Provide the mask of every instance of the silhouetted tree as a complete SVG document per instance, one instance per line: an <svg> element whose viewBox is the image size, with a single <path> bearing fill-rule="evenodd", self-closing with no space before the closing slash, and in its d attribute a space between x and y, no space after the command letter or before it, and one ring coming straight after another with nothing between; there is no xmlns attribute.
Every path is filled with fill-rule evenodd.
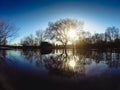
<svg viewBox="0 0 120 90"><path fill-rule="evenodd" d="M114 27L108 27L105 32L106 33L94 33L91 37L91 34L87 32L83 31L81 31L81 33L79 35L79 41L77 43L78 45L77 46L81 48L85 48L83 47L87 48L102 49L109 49L113 48L111 49L118 48L119 48L120 40L119 29L113 26Z"/></svg>
<svg viewBox="0 0 120 90"><path fill-rule="evenodd" d="M13 39L17 36L17 32L18 30L15 26L14 24L9 23L5 21L0 21L0 45L6 45L8 41L8 40L12 40Z"/></svg>
<svg viewBox="0 0 120 90"><path fill-rule="evenodd" d="M79 40L77 42L77 46L76 44L77 48L83 48L81 49L85 48L83 49L88 48L89 44L93 43L92 42L91 35L91 33L87 31L88 32L82 31L80 31L79 34Z"/></svg>
<svg viewBox="0 0 120 90"><path fill-rule="evenodd" d="M92 43L99 43L99 44L103 42L104 40L105 42L105 34L104 33L100 33L99 35L99 33L95 33L92 37Z"/></svg>
<svg viewBox="0 0 120 90"><path fill-rule="evenodd" d="M36 35L35 36L32 34L31 34L28 36L22 39L20 43L22 44L20 45L27 46L40 46L41 42L46 40L45 32L42 30L38 30L37 32L36 30Z"/></svg>
<svg viewBox="0 0 120 90"><path fill-rule="evenodd" d="M72 19L61 19L55 22L49 22L48 27L46 30L46 32L49 39L50 37L50 39L55 41L57 42L61 42L60 43L65 46L64 47L65 49L69 41L71 41L71 39L68 33L71 29L74 30L75 30L75 32L79 31L81 27L82 29L83 23L82 22Z"/></svg>
<svg viewBox="0 0 120 90"><path fill-rule="evenodd" d="M42 41L44 41L46 39L45 36L45 32L42 30L37 30L36 33L36 39L35 37L37 45L40 45Z"/></svg>
<svg viewBox="0 0 120 90"><path fill-rule="evenodd" d="M106 41L112 42L116 39L118 39L119 35L119 29L113 26L114 27L109 27L107 28L105 33L106 37Z"/></svg>
<svg viewBox="0 0 120 90"><path fill-rule="evenodd" d="M35 39L31 33L30 35L26 37L22 40L21 41L21 45L26 46L34 46L35 44Z"/></svg>

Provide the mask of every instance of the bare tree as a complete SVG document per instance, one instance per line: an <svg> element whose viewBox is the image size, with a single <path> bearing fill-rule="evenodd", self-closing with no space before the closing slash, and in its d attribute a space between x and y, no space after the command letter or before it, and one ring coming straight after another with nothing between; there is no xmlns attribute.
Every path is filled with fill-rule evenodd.
<svg viewBox="0 0 120 90"><path fill-rule="evenodd" d="M103 33L95 33L92 37L92 43L103 43L101 42L105 41L105 34Z"/></svg>
<svg viewBox="0 0 120 90"><path fill-rule="evenodd" d="M119 36L119 29L113 26L114 27L109 27L107 28L105 34L106 38L106 42L107 41L113 42L116 38L117 40Z"/></svg>
<svg viewBox="0 0 120 90"><path fill-rule="evenodd" d="M14 24L9 23L5 21L0 21L0 45L6 45L8 41L14 39L16 36L17 38L17 33L18 29L16 28Z"/></svg>
<svg viewBox="0 0 120 90"><path fill-rule="evenodd" d="M59 42L63 45L64 45L65 49L69 41L71 41L70 35L68 34L71 29L75 31L73 32L77 32L78 29L79 31L82 26L83 24L84 23L73 19L61 19L55 22L49 22L48 27L46 30L47 34L48 37L53 40Z"/></svg>
<svg viewBox="0 0 120 90"><path fill-rule="evenodd" d="M30 35L26 37L22 40L21 41L21 45L26 46L34 46L35 44L35 40L32 34L30 34Z"/></svg>
<svg viewBox="0 0 120 90"><path fill-rule="evenodd" d="M42 30L37 30L36 33L36 41L37 45L40 45L43 40L45 40L45 32Z"/></svg>

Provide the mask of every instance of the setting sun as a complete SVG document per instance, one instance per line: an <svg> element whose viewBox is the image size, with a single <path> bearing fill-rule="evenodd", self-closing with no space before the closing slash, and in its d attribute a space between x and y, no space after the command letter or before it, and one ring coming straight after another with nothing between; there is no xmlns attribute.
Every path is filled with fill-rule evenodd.
<svg viewBox="0 0 120 90"><path fill-rule="evenodd" d="M68 33L68 34L70 38L70 39L74 39L76 37L76 33L75 30L71 29L70 29Z"/></svg>

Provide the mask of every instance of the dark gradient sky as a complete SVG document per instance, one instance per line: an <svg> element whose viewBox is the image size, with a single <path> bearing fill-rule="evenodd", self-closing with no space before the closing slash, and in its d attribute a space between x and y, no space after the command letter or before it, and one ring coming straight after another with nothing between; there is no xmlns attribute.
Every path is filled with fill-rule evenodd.
<svg viewBox="0 0 120 90"><path fill-rule="evenodd" d="M120 28L120 1L118 0L0 0L0 19L4 19L15 24L16 24L16 26L20 28L18 40L17 38L16 41L17 42L22 38L32 33L34 34L35 31L39 29L45 29L47 26L49 21L54 21L58 20L62 18L70 18L77 19L83 21L84 21L84 29L93 33L94 32L104 32L107 26L115 26L119 28Z"/></svg>

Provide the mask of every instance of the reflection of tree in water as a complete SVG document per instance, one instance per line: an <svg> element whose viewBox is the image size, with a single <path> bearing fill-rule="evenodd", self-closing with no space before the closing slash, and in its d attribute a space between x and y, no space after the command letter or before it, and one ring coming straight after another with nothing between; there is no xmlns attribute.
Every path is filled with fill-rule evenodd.
<svg viewBox="0 0 120 90"><path fill-rule="evenodd" d="M110 67L120 67L120 51L119 53L115 51L103 51L105 52L101 51L86 51L82 52L79 52L79 54L84 56L86 58L92 59L91 60L96 62L97 63L104 62L105 63ZM86 53L88 54L85 54Z"/></svg>
<svg viewBox="0 0 120 90"><path fill-rule="evenodd" d="M120 55L119 57L120 54L113 52L114 53L108 52L106 52L106 60L107 62L106 63L108 64L109 68L113 68L112 67L116 68L120 67Z"/></svg>
<svg viewBox="0 0 120 90"><path fill-rule="evenodd" d="M103 55L103 59L99 60L101 61L105 61L106 63L109 67L110 68L115 67L119 67L120 65L120 54L119 53L111 52L104 52L102 53Z"/></svg>
<svg viewBox="0 0 120 90"><path fill-rule="evenodd" d="M55 52L51 54L43 55L41 54L39 50L34 51L26 50L25 51L21 51L21 55L25 57L26 59L27 60L31 63L35 62L33 63L37 66L39 66L44 65L49 72L49 73L61 75L67 76L71 76L76 75L79 71L79 73L83 73L84 71L84 66L85 62L83 62L84 60L80 58L82 58L83 57L79 57L77 56L72 54L71 51L65 52L67 51L61 50L56 52L58 53L54 54ZM70 61L73 60L75 64L75 66L70 66ZM81 59L81 62L80 60ZM82 65L79 65L80 64Z"/></svg>
<svg viewBox="0 0 120 90"><path fill-rule="evenodd" d="M43 58L42 54L41 54L39 49L35 49L37 50L22 50L21 52L21 56L24 56L26 59L27 60L31 63L36 63L34 64L38 67L43 63L42 58Z"/></svg>
<svg viewBox="0 0 120 90"><path fill-rule="evenodd" d="M29 60L30 64L31 63L35 62L33 63L38 67L42 66L41 65L45 67L49 72L51 74L62 76L73 77L81 77L79 78L83 77L83 78L85 77L85 73L86 65L90 65L93 61L94 62L98 64L102 62L102 63L106 64L110 67L119 67L120 65L119 58L120 60L120 54L118 53L109 52L95 51L81 51L79 50L72 52L72 50L66 50L68 51L60 50L56 50L52 53L50 54L42 55L39 50L30 51L26 50L24 52L23 50L21 55L22 55L28 60ZM71 61L71 66L70 64Z"/></svg>
<svg viewBox="0 0 120 90"><path fill-rule="evenodd" d="M83 57L85 56L81 56L73 55L72 51L68 51L67 53L64 52L60 54L48 56L50 57L45 59L44 58L45 66L49 71L50 74L55 74L61 76L72 77L76 78L74 77L78 77L79 74L80 78L85 77L85 65L88 64L86 60L88 60Z"/></svg>
<svg viewBox="0 0 120 90"><path fill-rule="evenodd" d="M6 56L6 50L0 50L0 57L1 57L5 58Z"/></svg>
<svg viewBox="0 0 120 90"><path fill-rule="evenodd" d="M7 52L6 54L6 50L0 50L0 90L2 89L3 90L14 90L10 82L12 82L9 80L12 80L8 78L9 76L9 71L10 73L9 69L8 64L6 61L7 57L6 59ZM10 61L10 60L9 59L9 61Z"/></svg>

